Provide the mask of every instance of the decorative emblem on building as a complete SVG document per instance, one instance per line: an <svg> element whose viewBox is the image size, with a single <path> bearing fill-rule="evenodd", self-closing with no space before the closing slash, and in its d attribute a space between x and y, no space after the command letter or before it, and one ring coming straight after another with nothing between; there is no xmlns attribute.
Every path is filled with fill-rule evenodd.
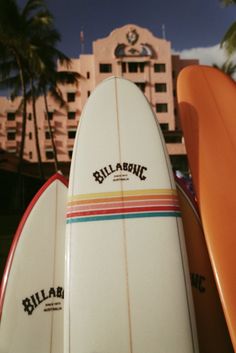
<svg viewBox="0 0 236 353"><path fill-rule="evenodd" d="M129 43L129 44L134 45L137 41L139 37L138 33L137 33L136 29L131 29L127 34L126 36Z"/></svg>
<svg viewBox="0 0 236 353"><path fill-rule="evenodd" d="M140 37L140 36L135 28L130 28L128 32L126 34L127 42L129 43L118 43L118 44L114 51L115 57L154 57L155 53L154 49L151 45L147 43L143 43L139 41Z"/></svg>

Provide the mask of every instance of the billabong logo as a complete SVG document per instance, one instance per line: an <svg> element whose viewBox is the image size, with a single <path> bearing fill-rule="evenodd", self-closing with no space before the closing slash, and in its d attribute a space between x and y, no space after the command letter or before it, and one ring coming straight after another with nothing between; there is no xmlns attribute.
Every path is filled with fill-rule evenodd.
<svg viewBox="0 0 236 353"><path fill-rule="evenodd" d="M114 179L114 181L121 180L128 180L123 173L123 175L121 174L124 172L128 172L136 176L143 182L146 178L145 174L144 174L147 169L146 167L138 164L123 162L125 163L117 163L116 165L112 165L110 164L94 172L93 175L96 181L100 184L102 184L105 179L112 174L117 173L121 173L119 176Z"/></svg>
<svg viewBox="0 0 236 353"><path fill-rule="evenodd" d="M48 299L53 298L57 298L64 299L64 289L61 287L56 287L58 288L51 287L47 292L43 289L35 293L29 297L26 297L23 301L22 299L22 304L24 308L24 311L28 313L28 315L32 315L33 311L42 303ZM50 303L45 305L45 307L44 311L49 311L62 310L62 307L60 302L56 302L54 303Z"/></svg>

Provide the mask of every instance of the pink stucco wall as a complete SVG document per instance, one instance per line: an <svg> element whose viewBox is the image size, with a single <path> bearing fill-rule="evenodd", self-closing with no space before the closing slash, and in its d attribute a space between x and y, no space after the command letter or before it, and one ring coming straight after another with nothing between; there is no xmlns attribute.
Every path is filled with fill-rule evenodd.
<svg viewBox="0 0 236 353"><path fill-rule="evenodd" d="M176 78L182 68L198 61L194 60L183 60L177 55L171 55L171 42L156 37L147 29L134 25L129 25L113 30L108 37L96 40L93 44L93 54L82 54L78 59L72 59L72 64L69 70L78 71L81 76L77 86L69 85L61 87L67 106L62 108L48 95L49 108L52 118L51 122L54 130L54 136L59 161L70 161L74 142L75 133L83 107L92 90L104 79L110 76L122 76L138 84L142 89L150 103L163 129L167 129L170 135L180 128L176 98ZM20 97L13 102L5 97L0 97L0 148L13 153L19 151L21 137L22 115L17 112L20 101ZM37 115L42 161L51 161L51 153L52 149L51 142L48 138L48 127L45 118L45 108L43 98L38 98L37 103ZM24 158L30 161L37 161L37 157L34 139L32 108L29 104L28 108L27 131ZM176 143L168 143L167 147L170 154L177 155L186 154L183 140ZM157 72L160 64L165 67L164 72ZM163 111L156 113L157 103ZM58 70L64 70L65 68L58 66ZM102 69L109 72L101 72L101 64ZM15 118L9 113L15 113Z"/></svg>

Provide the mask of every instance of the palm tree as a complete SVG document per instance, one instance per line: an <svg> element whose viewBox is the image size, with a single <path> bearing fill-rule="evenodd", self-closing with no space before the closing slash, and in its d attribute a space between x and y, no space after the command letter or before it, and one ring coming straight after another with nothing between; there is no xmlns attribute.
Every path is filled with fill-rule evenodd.
<svg viewBox="0 0 236 353"><path fill-rule="evenodd" d="M56 44L60 39L60 34L56 31L52 25L46 27L43 31L41 30L39 35L36 35L33 40L35 51L31 61L32 63L33 70L30 75L38 90L35 90L32 84L32 88L35 92L32 96L32 101L34 105L36 102L36 96L43 95L45 104L46 116L48 124L49 132L53 150L55 166L55 170L58 171L58 164L57 153L49 117L47 98L48 91L55 101L59 102L60 106L66 106L60 89L60 85L69 84L77 84L77 81L80 76L77 72L71 71L67 71L70 69L71 61L68 57L56 48ZM57 71L57 64L58 60L61 64L66 66L67 70L61 71Z"/></svg>
<svg viewBox="0 0 236 353"><path fill-rule="evenodd" d="M232 56L232 55L236 50L236 22L232 22L234 23L229 27L221 41L221 46L224 47L228 56ZM236 4L236 0L221 0L221 3L225 6Z"/></svg>
<svg viewBox="0 0 236 353"><path fill-rule="evenodd" d="M4 59L0 65L2 72L2 84L8 85L12 90L12 97L22 93L23 97L23 115L22 138L20 153L19 171L22 164L25 139L27 108L27 99L31 101L33 110L34 126L36 146L40 170L40 174L43 178L43 172L38 134L36 110L36 100L39 94L43 94L44 98L50 136L54 153L55 165L56 172L58 169L58 163L56 149L49 117L48 114L47 93L49 92L55 100L59 102L61 106L65 105L59 86L62 84L71 83L75 84L80 76L78 73L69 71L57 71L57 59L62 64L66 64L68 70L71 62L70 59L56 48L56 44L60 39L60 35L53 25L53 16L46 8L43 0L29 0L21 11L14 0L1 0L0 9L4 21L1 21L1 14L0 17L0 23L7 23L8 27L7 36L4 32L4 26L0 27L0 57ZM17 31L20 41L12 41L11 35L15 36ZM14 15L14 23L9 23L9 19L13 11ZM16 67L20 75L20 82L17 72ZM31 91L26 91L28 86ZM7 51L7 58L4 52Z"/></svg>
<svg viewBox="0 0 236 353"><path fill-rule="evenodd" d="M48 112L47 93L49 92L54 99L59 102L61 106L66 105L60 90L60 85L70 83L75 84L80 76L77 72L68 71L71 62L69 58L57 49L56 45L60 39L60 35L53 25L53 16L46 8L43 0L28 0L25 6L22 10L18 7L15 0L1 0L0 5L0 68L2 71L0 84L7 85L11 88L13 97L22 93L23 98L22 102L23 110L22 135L20 153L19 173L21 170L25 140L27 109L27 100L31 100L33 111L35 138L41 178L43 173L38 133L36 110L36 101L39 94L43 94L45 103L46 114L54 155L56 172L58 169L58 163L56 149ZM64 65L66 63L67 70L61 71L57 71L57 61Z"/></svg>
<svg viewBox="0 0 236 353"><path fill-rule="evenodd" d="M28 0L23 9L20 9L15 0L0 0L0 43L1 51L4 55L0 57L8 63L14 63L11 68L8 64L8 75L12 74L16 74L16 68L17 66L21 85L21 94L23 98L22 136L19 157L19 173L21 173L23 158L25 140L27 116L27 104L26 100L27 92L27 81L30 77L29 72L29 65L34 54L35 50L32 39L38 33L52 22L52 16L46 8L43 0ZM2 80L6 79L7 69L2 76ZM19 80L17 83L17 88L19 88Z"/></svg>
<svg viewBox="0 0 236 353"><path fill-rule="evenodd" d="M49 112L47 98L47 93L49 93L53 99L59 103L61 107L66 106L66 103L63 97L62 93L60 89L60 85L69 84L67 83L73 84L77 84L78 80L80 77L79 73L72 71L58 71L55 68L54 71L52 69L45 77L47 81L42 80L40 83L43 94L45 106L46 114L50 137L52 145L54 157L55 167L55 171L58 171L59 167L58 166L57 152L54 139L51 125L49 117ZM50 67L48 65L47 69ZM43 77L41 75L41 80Z"/></svg>

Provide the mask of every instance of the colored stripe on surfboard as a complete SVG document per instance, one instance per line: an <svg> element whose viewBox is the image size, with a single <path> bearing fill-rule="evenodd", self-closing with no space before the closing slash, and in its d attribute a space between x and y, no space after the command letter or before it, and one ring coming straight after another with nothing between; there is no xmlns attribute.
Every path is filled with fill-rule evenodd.
<svg viewBox="0 0 236 353"><path fill-rule="evenodd" d="M140 190L122 191L106 193L86 194L74 196L69 199L67 211L67 223L87 222L96 221L107 220L154 217L180 217L180 210L177 197L176 190L168 189L152 189L150 190Z"/></svg>

